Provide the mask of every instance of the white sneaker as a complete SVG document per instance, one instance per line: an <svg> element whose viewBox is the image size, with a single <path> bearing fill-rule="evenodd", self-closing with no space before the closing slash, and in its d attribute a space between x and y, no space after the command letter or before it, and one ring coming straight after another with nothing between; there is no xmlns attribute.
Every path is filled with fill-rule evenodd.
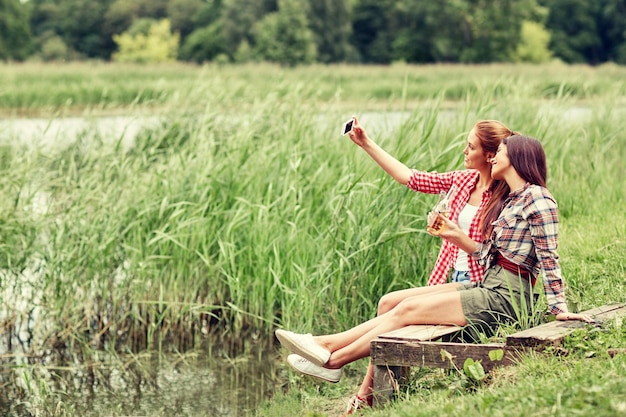
<svg viewBox="0 0 626 417"><path fill-rule="evenodd" d="M296 354L290 354L287 359L288 363L296 370L301 373L321 379L330 382L335 383L339 382L342 373L341 369L329 369L315 365L310 361Z"/></svg>
<svg viewBox="0 0 626 417"><path fill-rule="evenodd" d="M320 367L327 363L332 353L330 352L315 342L311 334L299 334L281 329L275 331L276 336L282 345L290 351L299 355Z"/></svg>

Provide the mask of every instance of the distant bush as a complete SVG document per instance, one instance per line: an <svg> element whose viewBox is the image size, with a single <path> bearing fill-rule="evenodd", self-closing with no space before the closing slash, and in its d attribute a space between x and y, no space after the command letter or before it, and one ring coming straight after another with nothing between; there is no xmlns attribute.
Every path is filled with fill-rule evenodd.
<svg viewBox="0 0 626 417"><path fill-rule="evenodd" d="M178 49L180 37L178 33L171 33L171 27L168 19L163 19L149 24L147 32L131 27L128 31L118 35L113 35L113 38L119 49L112 57L114 61L123 62L151 63L175 61L178 54ZM141 21L142 25L146 22Z"/></svg>
<svg viewBox="0 0 626 417"><path fill-rule="evenodd" d="M550 33L541 24L534 22L526 21L522 23L521 38L515 54L515 60L519 62L540 63L549 62L553 56L549 49Z"/></svg>
<svg viewBox="0 0 626 417"><path fill-rule="evenodd" d="M54 35L43 42L41 46L41 56L42 60L47 61L59 61L66 60L69 55L69 49L66 44L60 36Z"/></svg>
<svg viewBox="0 0 626 417"><path fill-rule="evenodd" d="M186 61L193 61L200 63L207 61L212 61L216 57L227 52L223 38L221 35L221 25L217 22L212 25L193 31L185 40L179 51L179 58Z"/></svg>

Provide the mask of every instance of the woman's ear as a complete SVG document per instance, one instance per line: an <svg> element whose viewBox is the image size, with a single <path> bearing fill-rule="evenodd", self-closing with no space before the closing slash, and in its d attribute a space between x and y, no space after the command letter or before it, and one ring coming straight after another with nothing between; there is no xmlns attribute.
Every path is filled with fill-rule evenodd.
<svg viewBox="0 0 626 417"><path fill-rule="evenodd" d="M495 153L491 152L488 152L485 154L487 162L491 162L491 160L495 157Z"/></svg>

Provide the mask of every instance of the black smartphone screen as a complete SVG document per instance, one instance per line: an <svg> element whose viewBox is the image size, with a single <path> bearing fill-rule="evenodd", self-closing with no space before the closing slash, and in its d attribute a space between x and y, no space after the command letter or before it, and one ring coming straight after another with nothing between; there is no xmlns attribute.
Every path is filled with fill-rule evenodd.
<svg viewBox="0 0 626 417"><path fill-rule="evenodd" d="M354 120L352 119L345 123L342 134L345 135L351 131L353 126Z"/></svg>

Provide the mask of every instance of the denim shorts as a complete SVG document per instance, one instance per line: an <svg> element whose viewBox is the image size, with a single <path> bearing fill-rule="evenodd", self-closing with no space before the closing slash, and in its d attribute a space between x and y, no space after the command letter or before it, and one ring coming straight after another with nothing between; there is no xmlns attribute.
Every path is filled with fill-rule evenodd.
<svg viewBox="0 0 626 417"><path fill-rule="evenodd" d="M467 283L459 288L463 310L469 327L473 327L480 331L489 335L493 335L493 331L500 323L509 323L518 321L522 318L532 315L534 304L534 293L530 281L504 269L500 265L495 265L486 270L482 283Z"/></svg>
<svg viewBox="0 0 626 417"><path fill-rule="evenodd" d="M469 271L460 271L453 269L450 278L450 282L459 282L463 283L471 281L470 280L470 275Z"/></svg>

